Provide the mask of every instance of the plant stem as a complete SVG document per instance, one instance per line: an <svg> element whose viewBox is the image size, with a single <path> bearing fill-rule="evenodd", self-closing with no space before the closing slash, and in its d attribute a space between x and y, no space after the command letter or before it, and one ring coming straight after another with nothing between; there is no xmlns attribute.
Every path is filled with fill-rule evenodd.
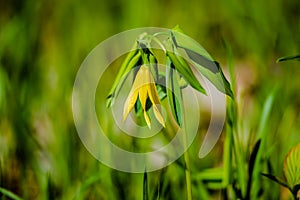
<svg viewBox="0 0 300 200"><path fill-rule="evenodd" d="M192 200L192 188L191 181L190 164L188 152L187 143L187 136L185 130L183 133L183 140L185 152L184 151L185 168L186 185L187 187L187 200Z"/></svg>

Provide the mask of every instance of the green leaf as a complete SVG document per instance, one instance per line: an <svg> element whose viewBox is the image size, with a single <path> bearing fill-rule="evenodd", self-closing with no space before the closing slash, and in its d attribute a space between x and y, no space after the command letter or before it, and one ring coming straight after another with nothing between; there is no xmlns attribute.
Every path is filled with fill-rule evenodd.
<svg viewBox="0 0 300 200"><path fill-rule="evenodd" d="M248 171L249 179L249 180L251 179L254 168L255 163L259 148L261 143L261 139L259 139L256 143L252 152L250 156L249 165ZM251 181L248 182L251 183Z"/></svg>
<svg viewBox="0 0 300 200"><path fill-rule="evenodd" d="M157 82L159 78L158 66L157 65L158 63L156 57L152 54L150 54L149 57L149 68L153 76L155 81Z"/></svg>
<svg viewBox="0 0 300 200"><path fill-rule="evenodd" d="M279 58L278 58L276 62L280 62L294 60L300 61L300 55L295 55L293 56L287 56Z"/></svg>
<svg viewBox="0 0 300 200"><path fill-rule="evenodd" d="M284 176L290 188L292 188L295 186L300 184L300 143L295 146L296 147L291 148L291 149L286 156L284 163L283 172L284 172Z"/></svg>
<svg viewBox="0 0 300 200"><path fill-rule="evenodd" d="M222 182L222 181L224 174L224 169L222 168L208 168L210 169L206 169L195 175L195 178L198 179L205 181L212 181L216 182L217 181Z"/></svg>
<svg viewBox="0 0 300 200"><path fill-rule="evenodd" d="M167 60L166 76L167 94L169 103L173 116L177 123L181 128L182 124L182 103L181 90L179 84L178 85L177 73L174 69L173 62L172 64L169 58Z"/></svg>
<svg viewBox="0 0 300 200"><path fill-rule="evenodd" d="M246 199L250 199L250 195L252 184L253 176L253 172L255 167L260 167L257 165L255 165L255 163L257 159L258 152L261 144L261 139L259 139L256 143L252 152L250 156L249 164L248 168L248 172L249 180L248 178L247 188Z"/></svg>
<svg viewBox="0 0 300 200"><path fill-rule="evenodd" d="M134 45L133 48L135 50L133 50L127 54L127 56L122 64L120 68L110 91L107 97L106 106L109 107L114 103L114 97L117 96L127 76L131 69L135 67L139 62L141 59L141 52L138 50L136 45Z"/></svg>
<svg viewBox="0 0 300 200"><path fill-rule="evenodd" d="M196 41L184 34L175 30L171 32L171 34L172 40L175 46L184 50L195 66L200 72L203 75L220 91L230 96L231 97L233 97L233 94L231 90L230 84L225 77L219 65L219 63L214 60L207 52L203 47L199 45Z"/></svg>
<svg viewBox="0 0 300 200"><path fill-rule="evenodd" d="M178 31L173 29L173 31L171 31L171 35L173 42L177 48L181 48L188 49L197 53L207 58L208 59L213 61L213 59L212 58L204 48L198 44L198 42L186 35L181 31Z"/></svg>
<svg viewBox="0 0 300 200"><path fill-rule="evenodd" d="M17 196L17 195L10 191L6 189L0 187L0 194L4 194L2 195L9 197L10 199L17 200L21 200L23 199Z"/></svg>
<svg viewBox="0 0 300 200"><path fill-rule="evenodd" d="M195 89L202 93L206 94L205 90L204 89L199 82L195 76L192 70L187 62L182 58L178 55L172 52L168 51L167 53L167 57L168 57L175 68L186 81Z"/></svg>
<svg viewBox="0 0 300 200"><path fill-rule="evenodd" d="M143 200L148 200L149 199L148 196L148 184L147 173L145 169L143 180Z"/></svg>

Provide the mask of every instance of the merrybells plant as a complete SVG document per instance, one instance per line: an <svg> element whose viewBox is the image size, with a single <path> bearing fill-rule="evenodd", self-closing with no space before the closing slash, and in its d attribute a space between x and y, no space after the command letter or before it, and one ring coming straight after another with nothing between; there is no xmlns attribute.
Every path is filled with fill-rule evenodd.
<svg viewBox="0 0 300 200"><path fill-rule="evenodd" d="M233 98L233 95L230 84L225 77L218 63L195 41L183 33L178 26L169 31L156 33L151 35L146 33L140 35L134 44L132 52L130 51L122 64L110 91L107 97L107 107L113 106L114 102L131 70L134 70L134 75L132 87L126 100L124 106L123 117L124 121L133 109L137 116L144 120L149 128L151 128L151 120L147 112L152 106L153 108L155 117L162 126L166 126L160 110L156 105L160 105L162 100L167 99L170 106L172 115L178 126L182 129L183 123L183 111L182 94L181 89L189 85L196 90L206 95L205 90L197 79L192 70L192 65L220 91ZM189 158L187 152L184 153L187 193L187 199L192 199L191 186L191 180ZM163 63L166 67L165 73L160 73L157 66ZM157 54L157 49L164 52L162 57ZM164 86L157 82L165 81ZM184 136L183 141L186 141L186 136ZM155 44L159 46L159 48L155 48ZM145 194L148 190L144 190Z"/></svg>
<svg viewBox="0 0 300 200"><path fill-rule="evenodd" d="M181 99L181 95L177 95L180 90L188 84L201 93L206 94L204 89L192 71L191 66L193 66L203 75L220 91L232 97L233 95L230 84L225 77L218 63L195 41L186 35L177 27L168 32L160 32L152 35L145 33L139 36L133 47L133 51L129 52L122 65L118 73L110 91L107 97L107 107L112 106L116 97L119 93L130 71L134 69L135 75L133 85L124 106L124 120L128 116L129 112L135 107L136 114L142 112L150 129L150 120L147 114L148 109L153 105L155 115L158 121L164 126L161 114L155 105L160 103L160 101L167 97L172 110L173 116L179 126L182 127ZM158 74L158 64L160 64L152 46L153 43L157 43L165 53L166 74ZM165 85L169 87L172 91L169 92L164 86L157 84L158 80L165 80ZM167 40L160 41L159 35L167 35ZM183 58L186 53L189 62Z"/></svg>

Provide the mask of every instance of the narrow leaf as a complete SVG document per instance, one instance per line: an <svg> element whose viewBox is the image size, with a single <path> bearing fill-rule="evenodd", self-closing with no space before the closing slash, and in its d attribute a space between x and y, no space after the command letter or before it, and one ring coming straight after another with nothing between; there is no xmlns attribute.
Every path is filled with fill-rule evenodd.
<svg viewBox="0 0 300 200"><path fill-rule="evenodd" d="M257 157L258 152L260 147L261 142L260 138L256 143L252 152L250 156L249 166L248 168L248 172L249 180L248 178L247 188L246 199L250 199L250 194L252 185L253 175L254 167L257 166L259 167L259 165L255 165L255 162L259 162L260 161L256 159Z"/></svg>
<svg viewBox="0 0 300 200"><path fill-rule="evenodd" d="M281 179L280 178L275 176L271 174L261 173L261 175L262 175L279 184L287 188L289 188L289 187L286 182Z"/></svg>
<svg viewBox="0 0 300 200"><path fill-rule="evenodd" d="M200 92L206 94L205 90L204 89L199 82L195 76L188 63L178 55L172 52L167 52L167 56L168 56L171 62L174 66L175 68L186 81L194 88Z"/></svg>
<svg viewBox="0 0 300 200"><path fill-rule="evenodd" d="M300 55L294 55L292 56L288 56L282 57L276 60L278 61L275 62L279 62L288 61L295 60L300 61Z"/></svg>
<svg viewBox="0 0 300 200"><path fill-rule="evenodd" d="M166 76L167 94L169 103L173 116L177 123L181 128L182 125L182 106L181 108L182 102L181 93L180 86L179 86L176 74L176 72L174 69L174 67L170 60L168 58L167 62L167 66L166 71L167 69Z"/></svg>
<svg viewBox="0 0 300 200"><path fill-rule="evenodd" d="M0 193L1 193L6 196L10 198L10 199L17 200L22 200L22 198L21 198L12 192L6 189L0 187Z"/></svg>
<svg viewBox="0 0 300 200"><path fill-rule="evenodd" d="M143 200L148 200L149 199L148 196L148 184L147 173L145 169L143 180Z"/></svg>
<svg viewBox="0 0 300 200"><path fill-rule="evenodd" d="M261 142L260 138L256 143L252 152L250 156L249 166L248 173L248 174L251 179L253 171L257 155Z"/></svg>
<svg viewBox="0 0 300 200"><path fill-rule="evenodd" d="M117 96L120 90L123 85L124 81L128 75L131 69L138 65L141 59L141 52L137 50L132 50L134 51L129 52L127 56L122 64L118 73L115 79L111 89L107 97L107 99L106 106L109 107L114 103L114 97Z"/></svg>

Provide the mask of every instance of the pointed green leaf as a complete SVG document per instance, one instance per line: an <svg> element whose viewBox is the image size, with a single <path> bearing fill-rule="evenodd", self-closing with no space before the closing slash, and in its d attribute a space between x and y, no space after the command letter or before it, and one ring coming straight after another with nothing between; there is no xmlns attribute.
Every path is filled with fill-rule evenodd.
<svg viewBox="0 0 300 200"><path fill-rule="evenodd" d="M200 92L206 94L205 90L204 89L199 82L195 76L189 65L184 59L179 56L178 56L172 52L168 51L167 54L171 62L174 66L175 68L186 81L194 88Z"/></svg>
<svg viewBox="0 0 300 200"><path fill-rule="evenodd" d="M249 175L247 186L247 191L245 200L246 199L250 199L251 189L253 186L253 172L255 167L260 167L257 165L255 165L255 162L257 162L257 157L259 149L261 144L261 140L259 139L256 143L252 152L250 156L249 164L248 169L248 177Z"/></svg>
<svg viewBox="0 0 300 200"><path fill-rule="evenodd" d="M159 77L157 76L159 76L158 72L158 68L157 63L158 63L156 57L152 54L150 54L149 57L149 67L151 72L153 76L155 81L157 82Z"/></svg>
<svg viewBox="0 0 300 200"><path fill-rule="evenodd" d="M200 72L203 75L220 91L230 96L231 97L233 97L233 94L231 90L230 84L225 77L219 65L207 52L207 51L194 40L186 35L180 32L174 30L171 33L172 40L176 47L184 50L195 66Z"/></svg>
<svg viewBox="0 0 300 200"><path fill-rule="evenodd" d="M249 179L249 183L251 183L252 175L254 169L255 163L259 148L260 148L261 140L260 138L256 143L252 152L250 156L248 171Z"/></svg>
<svg viewBox="0 0 300 200"><path fill-rule="evenodd" d="M167 94L169 103L172 113L173 116L177 123L181 128L182 125L182 100L180 87L178 83L176 71L175 72L174 67L169 58L167 60L166 76Z"/></svg>
<svg viewBox="0 0 300 200"><path fill-rule="evenodd" d="M137 48L136 44L133 48L134 50L128 53L128 54L121 66L115 79L111 89L107 97L107 99L106 106L109 107L113 104L114 98L116 96L117 96L127 76L131 69L135 67L137 65L141 58L141 53Z"/></svg>
<svg viewBox="0 0 300 200"><path fill-rule="evenodd" d="M6 196L13 200L22 200L22 198L21 198L12 192L4 188L1 188L0 186L0 194L4 194L3 195L4 196ZM6 198L4 197L3 197L4 199ZM2 195L0 195L1 197Z"/></svg>
<svg viewBox="0 0 300 200"><path fill-rule="evenodd" d="M143 200L148 200L149 199L148 196L148 182L146 169L144 173L144 177L143 180L144 178L143 183Z"/></svg>
<svg viewBox="0 0 300 200"><path fill-rule="evenodd" d="M181 48L190 49L190 50L195 52L205 57L210 60L214 60L212 58L204 48L198 44L198 42L186 35L181 31L182 32L173 29L173 31L171 31L171 36L174 43L177 48Z"/></svg>
<svg viewBox="0 0 300 200"><path fill-rule="evenodd" d="M283 170L285 178L290 188L292 188L296 185L299 185L300 183L300 143L299 143L289 151L285 159L284 164Z"/></svg>

